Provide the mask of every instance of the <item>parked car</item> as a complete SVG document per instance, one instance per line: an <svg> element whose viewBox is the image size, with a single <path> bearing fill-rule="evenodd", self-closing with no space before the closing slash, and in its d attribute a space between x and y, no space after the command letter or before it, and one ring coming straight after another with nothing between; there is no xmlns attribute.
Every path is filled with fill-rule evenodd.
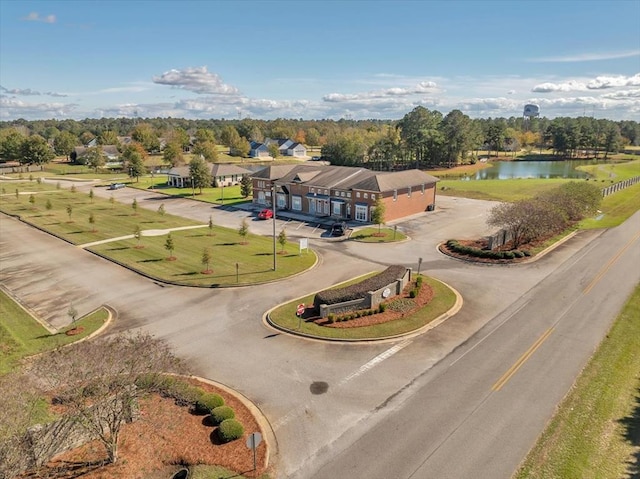
<svg viewBox="0 0 640 479"><path fill-rule="evenodd" d="M270 209L262 209L258 214L258 218L263 220L270 219L273 217L273 211Z"/></svg>
<svg viewBox="0 0 640 479"><path fill-rule="evenodd" d="M335 222L331 227L331 235L334 236L342 236L346 233L347 229L347 224L343 221L338 221L340 222Z"/></svg>
<svg viewBox="0 0 640 479"><path fill-rule="evenodd" d="M124 188L126 185L123 183L111 183L111 184L108 189L110 190L114 190Z"/></svg>

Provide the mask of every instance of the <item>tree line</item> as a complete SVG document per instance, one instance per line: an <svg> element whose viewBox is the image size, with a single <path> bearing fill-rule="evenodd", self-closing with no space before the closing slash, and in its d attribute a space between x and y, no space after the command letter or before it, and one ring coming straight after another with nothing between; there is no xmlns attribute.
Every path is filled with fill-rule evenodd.
<svg viewBox="0 0 640 479"><path fill-rule="evenodd" d="M246 119L234 120L193 120L169 118L149 118L145 119L111 118L75 120L0 121L0 159L39 164L50 160L50 149L56 154L68 156L76 146L85 145L95 139L98 144L122 146L119 137L128 137L149 153L162 153L166 162L173 165L184 163L183 157L187 150L215 163L218 158L217 144L228 147L231 155L243 157L249 155L250 141L262 142L266 138L287 138L311 146L322 147L322 158L338 165L365 166L379 171L408 168L448 167L477 159L479 149L494 154L550 150L559 158L573 158L579 156L602 158L629 145L640 146L640 123L631 120L616 121L586 117L538 118L499 118L473 119L458 109L444 115L438 111L418 106L399 120L317 120L287 119L265 120Z"/></svg>

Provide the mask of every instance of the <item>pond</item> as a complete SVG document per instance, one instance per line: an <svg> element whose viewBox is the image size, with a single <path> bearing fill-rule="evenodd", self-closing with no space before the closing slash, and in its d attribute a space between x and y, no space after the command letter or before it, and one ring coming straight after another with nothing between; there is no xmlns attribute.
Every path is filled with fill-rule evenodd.
<svg viewBox="0 0 640 479"><path fill-rule="evenodd" d="M565 160L561 161L499 161L493 162L491 167L480 170L474 174L463 178L469 180L500 179L531 178L566 178L571 179L588 178L588 173L574 169L579 166L595 164L595 160Z"/></svg>

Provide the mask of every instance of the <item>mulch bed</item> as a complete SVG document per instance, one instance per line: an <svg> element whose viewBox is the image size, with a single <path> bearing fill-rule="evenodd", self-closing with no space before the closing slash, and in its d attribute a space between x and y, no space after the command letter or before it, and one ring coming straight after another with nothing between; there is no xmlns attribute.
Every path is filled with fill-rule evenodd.
<svg viewBox="0 0 640 479"><path fill-rule="evenodd" d="M176 465L186 464L190 465L203 464L218 465L250 477L265 473L266 447L264 440L256 449L257 469L256 474L252 473L253 465L253 455L245 444L249 433L261 431L257 421L240 400L213 386L193 380L187 380L207 391L220 394L235 413L235 417L244 427L245 435L239 439L222 445L217 436L217 427L213 426L208 415L198 415L191 412L188 407L177 406L173 400L154 394L140 401L141 418L121 428L117 463L100 467L87 467L88 471L80 476L84 479L150 479L171 477L166 472ZM80 477L63 475L62 470L67 469L72 465L81 463L94 464L105 459L106 455L103 445L98 441L92 441L79 448L58 455L34 477Z"/></svg>
<svg viewBox="0 0 640 479"><path fill-rule="evenodd" d="M448 247L445 241L444 243L440 244L439 249L443 254L460 259L472 262L491 264L514 264L521 263L530 259L531 257L516 258L510 259L505 259L483 258L475 256L458 253L448 248ZM487 240L483 239L479 239L475 240L457 240L460 245L483 249L487 248L488 244ZM519 250L530 250L539 245L536 243L528 243L519 246ZM513 249L510 243L506 243L496 251L509 251Z"/></svg>

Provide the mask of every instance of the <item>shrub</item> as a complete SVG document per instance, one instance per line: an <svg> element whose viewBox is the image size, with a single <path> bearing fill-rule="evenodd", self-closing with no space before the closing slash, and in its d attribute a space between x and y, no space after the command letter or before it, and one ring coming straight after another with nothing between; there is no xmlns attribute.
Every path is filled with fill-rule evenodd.
<svg viewBox="0 0 640 479"><path fill-rule="evenodd" d="M211 413L212 410L220 406L224 406L224 400L220 395L213 393L206 393L197 401L196 406L196 411L199 413Z"/></svg>
<svg viewBox="0 0 640 479"><path fill-rule="evenodd" d="M416 298L417 294L417 290L416 289L412 289L411 291L410 289L409 296L411 298Z"/></svg>
<svg viewBox="0 0 640 479"><path fill-rule="evenodd" d="M218 435L221 441L225 443L235 440L243 436L244 432L244 428L241 423L234 419L226 419L220 423L218 430Z"/></svg>
<svg viewBox="0 0 640 479"><path fill-rule="evenodd" d="M228 419L235 419L235 414L232 408L228 406L220 406L215 408L211 412L211 416L215 424L220 424L224 421Z"/></svg>
<svg viewBox="0 0 640 479"><path fill-rule="evenodd" d="M417 287L421 287L423 283L424 277L422 276L418 276L416 279L416 285Z"/></svg>
<svg viewBox="0 0 640 479"><path fill-rule="evenodd" d="M381 313L385 312L386 308L387 308L387 304L385 303L380 303L378 306L378 312Z"/></svg>
<svg viewBox="0 0 640 479"><path fill-rule="evenodd" d="M523 258L525 256L523 252L518 250L516 250L512 252L514 254L516 258Z"/></svg>
<svg viewBox="0 0 640 479"><path fill-rule="evenodd" d="M333 313L329 313L331 314L328 314L327 319L328 323L330 324L334 323L335 319L335 315Z"/></svg>
<svg viewBox="0 0 640 479"><path fill-rule="evenodd" d="M514 259L515 257L515 256L514 252L510 251L506 251L505 253L504 251L504 258L507 259Z"/></svg>
<svg viewBox="0 0 640 479"><path fill-rule="evenodd" d="M340 288L330 289L317 293L314 299L314 307L318 312L320 304L335 304L364 298L369 291L376 291L392 283L404 275L406 268L401 265L393 265L376 275L354 284Z"/></svg>
<svg viewBox="0 0 640 479"><path fill-rule="evenodd" d="M527 250L525 250L521 252L525 255L523 256L529 257L531 256L531 252Z"/></svg>

